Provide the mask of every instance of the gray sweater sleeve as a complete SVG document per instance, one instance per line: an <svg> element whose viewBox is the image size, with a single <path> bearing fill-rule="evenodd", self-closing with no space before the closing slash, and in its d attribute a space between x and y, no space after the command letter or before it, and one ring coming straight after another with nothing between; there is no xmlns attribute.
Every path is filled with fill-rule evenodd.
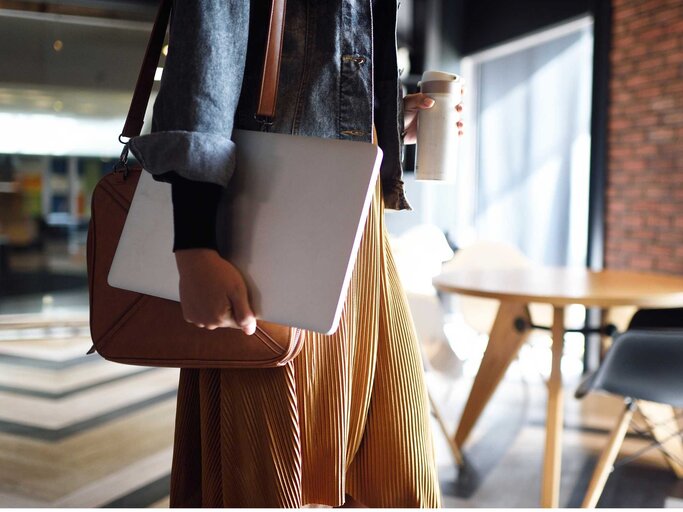
<svg viewBox="0 0 683 512"><path fill-rule="evenodd" d="M250 0L174 0L171 17L169 47L158 95L154 105L151 133L132 138L129 145L131 151L146 170L153 174L157 181L171 182L174 173L190 180L208 182L227 186L235 168L235 146L231 139L234 117L240 95L245 66L248 39Z"/></svg>

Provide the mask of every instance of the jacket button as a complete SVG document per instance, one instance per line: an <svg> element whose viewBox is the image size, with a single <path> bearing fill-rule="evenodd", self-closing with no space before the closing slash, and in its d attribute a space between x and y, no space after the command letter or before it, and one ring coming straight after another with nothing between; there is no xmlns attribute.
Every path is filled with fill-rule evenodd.
<svg viewBox="0 0 683 512"><path fill-rule="evenodd" d="M341 58L345 61L350 61L352 60L359 64L362 64L366 62L366 57L361 55L345 55Z"/></svg>

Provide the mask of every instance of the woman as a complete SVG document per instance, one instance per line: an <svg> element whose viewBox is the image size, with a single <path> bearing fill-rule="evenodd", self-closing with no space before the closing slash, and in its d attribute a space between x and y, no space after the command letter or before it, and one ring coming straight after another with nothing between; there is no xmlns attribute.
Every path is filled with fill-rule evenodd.
<svg viewBox="0 0 683 512"><path fill-rule="evenodd" d="M396 62L396 0L330 0L323 2L288 0L274 132L377 142L385 153L337 333L328 336L306 331L303 352L292 362L282 368L238 370L182 369L180 375L171 483L171 507L299 507L306 504L391 507L441 505L419 349L408 306L390 252L383 214L384 208L411 209L402 191L400 145L414 143L416 111L431 105L419 94L402 97ZM252 335L256 322L241 274L217 254L213 222L221 186L228 186L234 166L233 128L260 129L254 118L271 2L176 0L171 21L170 46L154 114L152 134L131 139L131 150L159 180L172 183L175 233L174 250L180 276L180 299L185 319L203 329L239 328Z"/></svg>

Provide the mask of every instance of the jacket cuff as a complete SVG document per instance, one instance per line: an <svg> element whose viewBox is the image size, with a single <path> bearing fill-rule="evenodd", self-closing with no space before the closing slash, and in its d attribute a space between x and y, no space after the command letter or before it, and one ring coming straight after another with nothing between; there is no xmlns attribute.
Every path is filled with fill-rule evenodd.
<svg viewBox="0 0 683 512"><path fill-rule="evenodd" d="M413 209L406 197L404 183L402 180L392 178L387 180L383 180L382 183L383 197L385 205L385 209L401 211L402 210L412 211Z"/></svg>
<svg viewBox="0 0 683 512"><path fill-rule="evenodd" d="M226 187L234 171L236 160L236 147L229 137L220 134L177 130L156 132L131 138L128 144L130 150L146 171L156 176L158 181L167 181L165 177L159 176L174 170L179 175L191 180L209 182Z"/></svg>

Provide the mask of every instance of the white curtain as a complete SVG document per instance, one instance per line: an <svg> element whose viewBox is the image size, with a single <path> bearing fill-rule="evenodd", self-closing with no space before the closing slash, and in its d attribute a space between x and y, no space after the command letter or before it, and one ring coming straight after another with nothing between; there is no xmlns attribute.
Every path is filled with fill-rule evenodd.
<svg viewBox="0 0 683 512"><path fill-rule="evenodd" d="M477 239L498 240L514 244L536 263L550 265L584 265L586 257L588 216L591 93L592 71L592 24L575 24L577 28L559 36L541 38L537 44L524 45L518 49L491 57L473 60L477 104L475 108L476 124L473 167L473 198L469 222ZM460 189L459 195L468 191Z"/></svg>

